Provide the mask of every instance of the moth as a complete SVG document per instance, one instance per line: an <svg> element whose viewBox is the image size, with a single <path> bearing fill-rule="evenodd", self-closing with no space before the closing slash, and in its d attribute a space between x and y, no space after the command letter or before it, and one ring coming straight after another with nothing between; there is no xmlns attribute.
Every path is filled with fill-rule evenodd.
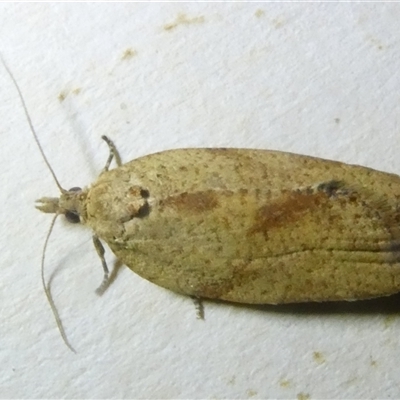
<svg viewBox="0 0 400 400"><path fill-rule="evenodd" d="M216 148L212 149L181 149L165 151L136 159L111 170L106 169L90 187L61 193L60 198L43 198L39 200L39 211L63 214L73 222L78 222L90 228L94 234L95 246L104 265L102 241L106 243L119 260L133 271L149 281L178 293L201 298L217 299L250 304L275 304L300 302L362 299L393 294L400 290L400 180L398 176L363 167L278 151Z"/></svg>
<svg viewBox="0 0 400 400"><path fill-rule="evenodd" d="M17 89L35 140L61 192L60 197L42 197L36 207L42 212L65 216L69 222L87 226L93 233L93 241L104 270L103 287L108 282L108 270L104 255L104 242L119 260L140 276L157 285L199 299L216 299L249 304L272 304L364 299L389 295L400 291L400 176L363 167L296 154L267 150L212 148L170 150L150 155L122 164L113 143L104 137L111 151L104 170L90 187L66 190L61 187L41 148L18 85L5 65ZM55 308L45 284L42 271L43 284L63 338L68 344ZM114 157L118 168L109 169Z"/></svg>

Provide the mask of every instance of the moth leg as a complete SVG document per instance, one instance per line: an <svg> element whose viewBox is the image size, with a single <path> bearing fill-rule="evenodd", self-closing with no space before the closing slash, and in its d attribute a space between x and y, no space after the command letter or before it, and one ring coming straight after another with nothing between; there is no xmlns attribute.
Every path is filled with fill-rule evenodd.
<svg viewBox="0 0 400 400"><path fill-rule="evenodd" d="M202 298L195 296L190 296L192 299L194 303L196 310L197 319L205 320L204 319L204 306Z"/></svg>
<svg viewBox="0 0 400 400"><path fill-rule="evenodd" d="M104 172L108 171L110 165L114 157L118 167L122 165L121 159L119 153L114 144L108 137L103 135L101 137L107 144L109 148L110 153L105 166L103 169L103 173Z"/></svg>
<svg viewBox="0 0 400 400"><path fill-rule="evenodd" d="M103 280L101 284L96 290L96 294L100 295L103 294L106 289L109 285L109 272L107 264L104 255L105 251L103 246L101 242L97 236L93 235L92 237L94 245L98 255L99 256L101 260L104 273L104 275Z"/></svg>

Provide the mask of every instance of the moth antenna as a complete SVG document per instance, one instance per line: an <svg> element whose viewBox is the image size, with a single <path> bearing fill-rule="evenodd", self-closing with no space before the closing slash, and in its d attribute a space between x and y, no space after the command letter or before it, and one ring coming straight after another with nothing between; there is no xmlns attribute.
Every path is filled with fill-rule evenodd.
<svg viewBox="0 0 400 400"><path fill-rule="evenodd" d="M63 340L66 345L72 352L76 353L75 349L72 346L69 342L67 337L60 317L58 311L56 307L49 288L46 283L44 272L45 256L47 247L49 240L51 234L56 220L59 214L56 213L52 221L48 232L45 241L42 253L41 264L41 273L42 285L57 325L58 329Z"/></svg>
<svg viewBox="0 0 400 400"><path fill-rule="evenodd" d="M41 276L43 288L55 319L58 328L62 338L67 347L73 352L76 353L75 349L70 344L68 340L59 315L49 289L46 285L44 274L45 252L46 254L47 245L56 220L59 214L56 213L51 223L50 228L46 237L43 249L41 261ZM44 160L55 182L61 193L65 193L66 191L60 184L46 156L40 143L31 119L21 91L18 84L1 53L0 54L0 58L18 93L24 112L35 141Z"/></svg>
<svg viewBox="0 0 400 400"><path fill-rule="evenodd" d="M65 193L67 190L63 189L58 180L55 173L50 164L46 156L40 143L32 122L25 102L21 91L17 82L8 66L5 61L2 55L0 53L0 58L16 89L18 93L27 120L35 141L44 160L57 186L62 193Z"/></svg>

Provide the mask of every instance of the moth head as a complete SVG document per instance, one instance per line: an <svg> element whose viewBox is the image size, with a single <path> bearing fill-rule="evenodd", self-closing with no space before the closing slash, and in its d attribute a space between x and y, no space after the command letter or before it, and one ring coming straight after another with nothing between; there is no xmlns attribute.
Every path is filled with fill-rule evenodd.
<svg viewBox="0 0 400 400"><path fill-rule="evenodd" d="M59 198L53 197L44 197L37 200L35 207L39 210L45 213L51 213L59 215L64 214L68 222L75 223L80 223L81 208L82 208L81 204L86 196L84 192L80 187L74 187L68 190L63 190Z"/></svg>

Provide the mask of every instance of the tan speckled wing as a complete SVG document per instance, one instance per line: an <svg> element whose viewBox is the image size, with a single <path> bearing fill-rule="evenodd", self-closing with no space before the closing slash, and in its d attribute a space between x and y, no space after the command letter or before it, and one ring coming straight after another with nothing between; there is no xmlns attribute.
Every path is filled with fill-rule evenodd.
<svg viewBox="0 0 400 400"><path fill-rule="evenodd" d="M263 150L227 149L182 149L162 152L137 159L101 175L89 190L83 220L105 241L120 260L141 276L163 287L185 294L244 303L277 303L359 299L391 294L400 290L400 241L399 220L400 177L362 167L287 153Z"/></svg>

